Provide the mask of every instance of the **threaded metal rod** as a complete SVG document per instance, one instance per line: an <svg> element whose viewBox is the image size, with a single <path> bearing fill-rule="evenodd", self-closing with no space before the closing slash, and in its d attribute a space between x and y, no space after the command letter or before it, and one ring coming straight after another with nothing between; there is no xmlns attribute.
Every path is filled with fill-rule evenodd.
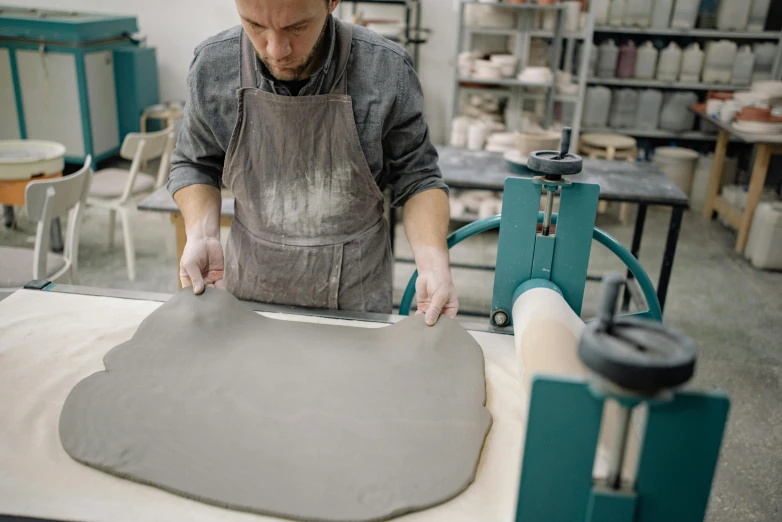
<svg viewBox="0 0 782 522"><path fill-rule="evenodd" d="M553 211L554 191L547 190L547 196L545 209L543 222L542 233L543 236L548 236L549 234L551 222L551 218Z"/></svg>

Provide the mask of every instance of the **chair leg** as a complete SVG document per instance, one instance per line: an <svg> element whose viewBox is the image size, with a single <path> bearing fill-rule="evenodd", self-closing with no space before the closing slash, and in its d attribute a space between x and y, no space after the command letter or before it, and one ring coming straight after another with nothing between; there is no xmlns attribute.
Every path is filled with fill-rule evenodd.
<svg viewBox="0 0 782 522"><path fill-rule="evenodd" d="M127 209L122 209L119 211L121 223L122 222L126 259L129 279L132 283L135 279L136 272L135 261L135 252L130 221Z"/></svg>
<svg viewBox="0 0 782 522"><path fill-rule="evenodd" d="M113 210L109 210L108 237L108 248L109 250L113 249L114 245L115 232L116 224L116 211L112 209Z"/></svg>

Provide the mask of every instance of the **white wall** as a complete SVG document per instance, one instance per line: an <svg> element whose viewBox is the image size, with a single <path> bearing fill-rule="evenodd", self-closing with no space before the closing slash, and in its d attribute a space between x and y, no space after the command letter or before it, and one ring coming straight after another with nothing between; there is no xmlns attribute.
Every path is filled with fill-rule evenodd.
<svg viewBox="0 0 782 522"><path fill-rule="evenodd" d="M148 36L148 44L157 49L161 99L186 99L186 77L195 46L206 38L239 23L234 2L230 0L14 0L11 4L20 6L132 15L137 17L140 31ZM419 71L426 100L425 112L435 143L443 143L445 135L444 129L453 91L452 79L454 47L456 43L456 13L453 0L424 0L423 5L423 26L433 30L430 42L421 47ZM403 17L403 10L399 8L367 5L362 4L362 8L367 15Z"/></svg>

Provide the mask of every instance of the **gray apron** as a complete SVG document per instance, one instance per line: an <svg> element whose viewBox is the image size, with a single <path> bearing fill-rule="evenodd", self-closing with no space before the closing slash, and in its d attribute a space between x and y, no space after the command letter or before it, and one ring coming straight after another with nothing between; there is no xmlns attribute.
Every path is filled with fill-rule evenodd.
<svg viewBox="0 0 782 522"><path fill-rule="evenodd" d="M337 43L336 78L330 94L292 97L265 92L257 88L255 51L246 35L241 33L241 86L238 92L238 116L225 159L223 181L236 197L235 215L225 251L225 280L227 289L240 299L296 306L390 313L392 309L392 258L387 224L384 215L384 198L371 173L361 146L353 114L351 97L347 93L346 71L352 40L352 26L339 22L335 23Z"/></svg>

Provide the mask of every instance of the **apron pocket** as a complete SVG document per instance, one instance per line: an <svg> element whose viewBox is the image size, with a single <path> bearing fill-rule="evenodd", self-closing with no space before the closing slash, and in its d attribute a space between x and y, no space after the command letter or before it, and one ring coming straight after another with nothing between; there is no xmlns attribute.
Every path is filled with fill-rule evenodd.
<svg viewBox="0 0 782 522"><path fill-rule="evenodd" d="M339 243L319 246L293 246L267 241L250 233L238 220L234 219L226 251L226 284L228 291L240 299L276 304L315 308L327 308L336 309L338 305L339 285L342 267L343 245Z"/></svg>

